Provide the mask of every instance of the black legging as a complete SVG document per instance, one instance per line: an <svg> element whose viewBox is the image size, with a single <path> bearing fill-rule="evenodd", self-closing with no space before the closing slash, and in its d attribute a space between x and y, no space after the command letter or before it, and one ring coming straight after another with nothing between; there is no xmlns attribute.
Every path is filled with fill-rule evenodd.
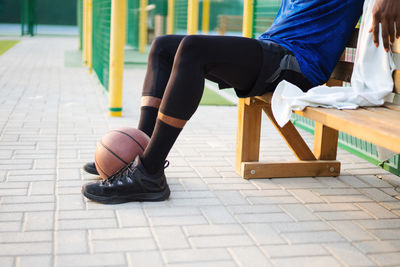
<svg viewBox="0 0 400 267"><path fill-rule="evenodd" d="M215 36L193 35L189 36L177 35L167 35L156 38L150 51L147 72L143 88L143 96L150 96L162 98L160 112L168 116L188 121L197 108L203 94L205 78L215 81L221 81L239 90L247 90L251 89L259 74L263 61L263 52L258 40L241 37Z"/></svg>

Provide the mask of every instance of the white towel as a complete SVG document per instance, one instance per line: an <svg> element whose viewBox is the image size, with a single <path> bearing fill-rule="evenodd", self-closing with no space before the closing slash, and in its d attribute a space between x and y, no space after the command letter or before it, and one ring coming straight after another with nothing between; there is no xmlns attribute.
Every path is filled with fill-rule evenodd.
<svg viewBox="0 0 400 267"><path fill-rule="evenodd" d="M373 37L369 30L372 24L372 10L374 6L375 0L366 0L364 4L363 17L359 33L356 57L351 82L352 87L334 87L320 86L312 88L306 93L302 92L300 88L286 81L282 81L277 87L273 95L271 104L274 116L279 125L282 127L289 121L293 110L303 110L306 106L344 109L355 109L360 106L378 106L383 104L386 97L390 96L393 88L392 72L396 69L391 52L386 53L382 44L382 37L380 37L380 45L377 49L373 42Z"/></svg>

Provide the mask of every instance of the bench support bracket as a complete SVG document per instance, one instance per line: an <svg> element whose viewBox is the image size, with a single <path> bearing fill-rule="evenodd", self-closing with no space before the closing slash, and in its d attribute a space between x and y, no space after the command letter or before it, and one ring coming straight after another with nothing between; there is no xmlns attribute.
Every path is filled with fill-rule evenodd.
<svg viewBox="0 0 400 267"><path fill-rule="evenodd" d="M273 116L270 104L271 95L264 96L261 98L248 98L239 100L238 127L238 131L236 147L236 160L235 169L237 173L246 179L255 178L302 177L317 176L340 176L340 162L336 161L338 131L316 122L315 130L314 153L310 150L306 143L292 123L290 122L283 127L279 126ZM261 109L265 112L282 137L299 161L295 162L285 162L263 163L259 162L260 135L261 127Z"/></svg>

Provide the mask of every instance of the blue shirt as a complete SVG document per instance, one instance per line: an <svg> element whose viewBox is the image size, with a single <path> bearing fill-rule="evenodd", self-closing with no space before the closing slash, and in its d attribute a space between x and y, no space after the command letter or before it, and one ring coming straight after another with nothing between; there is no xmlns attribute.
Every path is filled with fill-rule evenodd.
<svg viewBox="0 0 400 267"><path fill-rule="evenodd" d="M346 45L347 42L362 13L364 0L283 0L280 9L271 27L264 33L257 38L261 40L270 40L288 49L294 53L297 59L302 72L309 81L314 85L319 85L325 83L329 78Z"/></svg>

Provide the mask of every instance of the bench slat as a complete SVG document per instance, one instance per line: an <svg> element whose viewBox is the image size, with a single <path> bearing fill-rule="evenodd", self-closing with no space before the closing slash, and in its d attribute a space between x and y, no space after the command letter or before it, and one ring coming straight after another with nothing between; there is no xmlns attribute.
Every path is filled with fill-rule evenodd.
<svg viewBox="0 0 400 267"><path fill-rule="evenodd" d="M350 38L350 39L347 44L346 47L351 48L356 48L357 46L359 31L359 29L357 28L355 28Z"/></svg>
<svg viewBox="0 0 400 267"><path fill-rule="evenodd" d="M400 112L398 111L388 109L384 107L363 107L365 108L360 108L353 110L343 110L343 112L350 114L353 116L357 116L370 120L370 126L373 127L376 122L381 123L386 125L386 124L390 127L397 128L400 132Z"/></svg>
<svg viewBox="0 0 400 267"><path fill-rule="evenodd" d="M350 110L346 112L334 109L316 108L307 107L304 111L295 111L296 114L322 123L327 126L341 131L356 137L397 152L400 153L400 129L396 127L393 127L393 123L388 125L381 122L375 121L371 124L371 120L365 117L361 117L351 112L357 110Z"/></svg>
<svg viewBox="0 0 400 267"><path fill-rule="evenodd" d="M389 109L397 111L400 111L400 106L398 105L386 102L385 102L384 106Z"/></svg>
<svg viewBox="0 0 400 267"><path fill-rule="evenodd" d="M331 78L342 81L349 82L351 81L351 77L354 65L352 62L339 61L333 71L330 78Z"/></svg>

